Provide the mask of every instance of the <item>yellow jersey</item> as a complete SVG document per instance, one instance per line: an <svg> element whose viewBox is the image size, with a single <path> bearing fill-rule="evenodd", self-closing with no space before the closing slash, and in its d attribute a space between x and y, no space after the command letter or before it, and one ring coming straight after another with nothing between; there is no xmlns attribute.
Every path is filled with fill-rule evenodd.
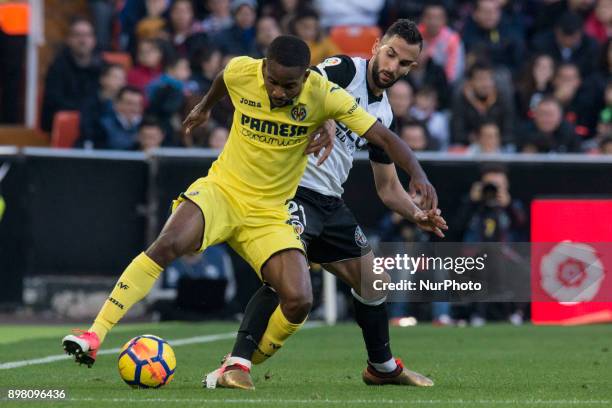
<svg viewBox="0 0 612 408"><path fill-rule="evenodd" d="M377 119L361 108L352 96L343 89L317 73L311 71L300 94L287 106L272 109L264 83L263 70L263 59L255 59L248 57L235 57L226 66L223 77L235 111L228 141L219 157L211 166L207 177L245 204L259 206L281 206L294 195L307 163L307 157L304 153L310 135L327 119L334 119L343 123L359 136L365 134Z"/></svg>

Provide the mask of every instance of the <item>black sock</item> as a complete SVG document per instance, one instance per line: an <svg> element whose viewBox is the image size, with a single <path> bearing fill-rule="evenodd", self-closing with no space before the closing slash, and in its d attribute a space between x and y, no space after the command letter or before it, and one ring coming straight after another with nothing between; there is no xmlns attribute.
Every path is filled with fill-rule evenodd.
<svg viewBox="0 0 612 408"><path fill-rule="evenodd" d="M244 358L250 361L253 353L256 349L267 327L270 317L279 304L278 295L269 286L265 285L258 289L254 294L247 305L237 336L231 356Z"/></svg>
<svg viewBox="0 0 612 408"><path fill-rule="evenodd" d="M361 328L367 351L369 361L373 363L384 363L392 358L389 337L389 329L388 316L385 301L381 304L374 306L364 304L353 296L353 302L355 310L355 318L358 324Z"/></svg>

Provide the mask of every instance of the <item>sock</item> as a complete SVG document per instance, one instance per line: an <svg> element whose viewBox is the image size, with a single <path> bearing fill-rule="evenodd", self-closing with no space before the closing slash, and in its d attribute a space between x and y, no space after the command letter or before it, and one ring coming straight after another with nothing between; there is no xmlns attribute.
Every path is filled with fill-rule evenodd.
<svg viewBox="0 0 612 408"><path fill-rule="evenodd" d="M369 364L375 368L377 372L386 373L390 373L396 370L397 369L397 365L396 360L392 358L387 361L383 363L375 363L369 362Z"/></svg>
<svg viewBox="0 0 612 408"><path fill-rule="evenodd" d="M242 320L232 352L232 357L239 357L248 360L250 360L260 341L263 336L271 316L279 304L278 295L269 286L264 285L255 292L246 307L244 316Z"/></svg>
<svg viewBox="0 0 612 408"><path fill-rule="evenodd" d="M250 360L238 357L232 356L230 356L225 363L225 367L230 367L237 364L247 368L250 372L252 364Z"/></svg>
<svg viewBox="0 0 612 408"><path fill-rule="evenodd" d="M352 289L353 300L356 321L361 328L368 355L368 360L372 365L385 363L393 359L390 347L388 318L385 300L386 298L370 301L365 300Z"/></svg>
<svg viewBox="0 0 612 408"><path fill-rule="evenodd" d="M112 328L125 314L133 305L145 297L149 292L163 270L163 268L158 265L143 252L134 259L128 266L120 277L112 292L102 307L93 324L89 330L96 333L102 343L107 334Z"/></svg>
<svg viewBox="0 0 612 408"><path fill-rule="evenodd" d="M287 320L282 311L279 304L270 318L266 330L261 339L257 348L252 355L251 361L255 364L259 364L263 362L273 355L277 350L281 348L285 341L302 326L304 322L300 323L292 323Z"/></svg>

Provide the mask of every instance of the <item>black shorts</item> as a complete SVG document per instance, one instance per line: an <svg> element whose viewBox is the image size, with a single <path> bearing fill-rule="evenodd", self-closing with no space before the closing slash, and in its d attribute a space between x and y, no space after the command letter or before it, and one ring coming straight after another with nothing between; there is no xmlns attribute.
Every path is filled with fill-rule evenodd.
<svg viewBox="0 0 612 408"><path fill-rule="evenodd" d="M306 188L299 187L294 198L289 203L290 221L298 233L306 249L309 260L316 263L328 263L360 257L371 250L366 237L356 220L353 214L341 198L326 196Z"/></svg>

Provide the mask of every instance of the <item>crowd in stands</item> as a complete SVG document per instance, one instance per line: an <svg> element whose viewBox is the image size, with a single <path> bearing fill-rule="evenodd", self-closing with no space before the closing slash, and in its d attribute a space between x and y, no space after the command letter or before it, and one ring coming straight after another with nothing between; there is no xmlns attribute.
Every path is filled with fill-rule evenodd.
<svg viewBox="0 0 612 408"><path fill-rule="evenodd" d="M50 132L55 113L65 110L81 111L79 146L113 149L147 149L158 146L223 146L231 123L233 108L228 100L216 107L212 121L187 139L182 135L180 123L188 111L208 89L213 79L233 56L242 55L262 58L273 38L285 32L305 39L312 51L312 64L345 51L346 45L332 34L337 25L375 26L383 30L397 18L410 18L417 21L425 42L417 68L388 91L397 125L396 131L414 150L447 151L469 154L517 152L609 154L612 149L612 46L612 0L476 0L409 1L391 0L354 0L338 2L310 0L89 0L90 18L74 18L63 48L58 51L46 75L40 127Z"/></svg>

